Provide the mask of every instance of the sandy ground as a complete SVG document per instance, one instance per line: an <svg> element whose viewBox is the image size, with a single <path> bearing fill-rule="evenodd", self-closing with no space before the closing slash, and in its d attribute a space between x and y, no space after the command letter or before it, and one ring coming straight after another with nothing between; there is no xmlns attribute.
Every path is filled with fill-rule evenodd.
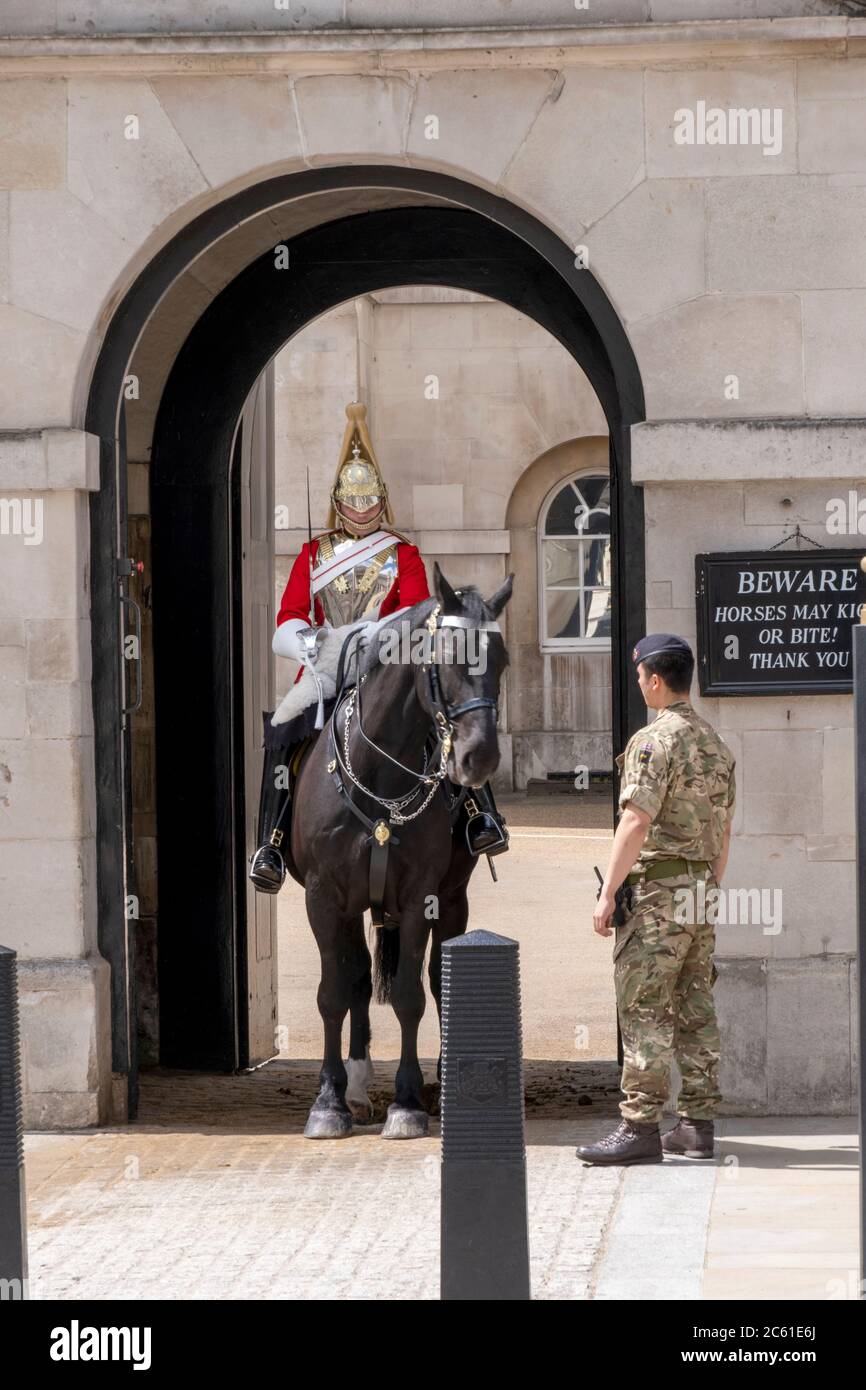
<svg viewBox="0 0 866 1390"><path fill-rule="evenodd" d="M612 940L598 937L591 927L596 888L593 864L605 867L612 837L610 800L604 797L568 791L547 796L498 797L511 831L511 849L495 859L499 882L494 883L484 859L470 880L470 929L485 927L520 942L524 1057L532 1059L557 1059L568 1062L616 1058L616 1024L611 962ZM284 1058L321 1058L322 1032L316 1002L319 974L318 951L308 923L301 888L290 880L281 892L278 911L279 1017ZM399 1057L400 1028L391 1008L372 1004L373 1059ZM440 1047L435 1003L430 997L419 1033L419 1052L435 1058Z"/></svg>

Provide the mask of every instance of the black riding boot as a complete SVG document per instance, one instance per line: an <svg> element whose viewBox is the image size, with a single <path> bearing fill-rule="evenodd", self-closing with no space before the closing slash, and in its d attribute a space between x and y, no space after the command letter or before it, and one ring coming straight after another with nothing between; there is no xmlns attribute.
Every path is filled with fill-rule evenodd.
<svg viewBox="0 0 866 1390"><path fill-rule="evenodd" d="M289 769L297 744L292 744L276 749L265 748L257 834L258 848L250 862L249 878L259 892L278 893L285 879L287 870L282 848L290 831L291 784Z"/></svg>
<svg viewBox="0 0 866 1390"><path fill-rule="evenodd" d="M462 807L465 819L465 830L467 846L473 855L482 854L495 855L505 852L509 847L509 838L505 818L496 806L489 780L480 788L473 788L468 791Z"/></svg>

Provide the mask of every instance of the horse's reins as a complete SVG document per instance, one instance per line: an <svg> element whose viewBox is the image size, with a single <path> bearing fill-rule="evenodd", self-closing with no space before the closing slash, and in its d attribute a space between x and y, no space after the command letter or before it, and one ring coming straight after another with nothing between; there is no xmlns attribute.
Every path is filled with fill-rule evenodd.
<svg viewBox="0 0 866 1390"><path fill-rule="evenodd" d="M346 692L341 687L329 723L332 757L327 766L336 787L354 814L370 831L371 854L370 881L371 914L374 925L386 925L383 906L388 850L391 841L400 844L391 829L391 824L403 825L423 813L446 776L446 766L453 742L454 720L475 709L491 708L498 719L497 701L487 696L476 697L455 706L449 705L442 692L435 652L435 633L445 627L501 632L496 621L476 623L466 617L442 614L438 602L425 621L429 637L423 663L427 669L436 743L433 755L439 752L439 766L433 773L428 772L430 759L425 756L424 769L420 772L406 766L369 738L363 727L361 687L367 675L360 675L360 648L365 644L359 638L357 658L359 674L356 686L349 692L344 717L343 750L339 748L334 726ZM349 733L357 702L358 728L367 745L419 782L409 792L398 798L383 798L362 784L353 771L349 751ZM375 821L364 814L349 795L341 774L345 774L353 785L384 809L388 815ZM411 812L403 810L426 786L430 787L421 805ZM467 791L464 787L449 807L452 820ZM340 669L344 666L341 652Z"/></svg>

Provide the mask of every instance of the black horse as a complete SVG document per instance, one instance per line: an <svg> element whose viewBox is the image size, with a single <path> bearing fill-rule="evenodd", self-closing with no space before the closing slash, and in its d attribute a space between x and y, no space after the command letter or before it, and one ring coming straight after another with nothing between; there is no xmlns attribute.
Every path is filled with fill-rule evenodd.
<svg viewBox="0 0 866 1390"><path fill-rule="evenodd" d="M290 856L294 876L304 884L308 917L319 947L322 969L317 1001L324 1027L324 1060L304 1135L311 1138L338 1138L351 1134L353 1121L373 1118L367 1088L372 1078L369 1007L373 988L372 958L365 938L363 913L371 906L371 856L378 849L370 828L378 821L378 845L389 841L382 899L386 925L376 928L377 998L391 1001L401 1025L402 1044L395 1091L382 1136L390 1139L423 1137L429 1126L417 1049L418 1027L425 1008L423 961L432 930L429 982L441 1016L441 942L465 931L468 918L467 884L477 861L461 836L453 835L447 781L469 788L482 786L498 766L497 705L501 675L509 659L496 620L512 593L513 574L487 602L473 585L455 591L435 565L435 598L424 600L381 626L358 660L356 686L343 690L322 732L299 769L294 790ZM410 660L385 659L388 628L410 656ZM347 1012L351 1015L348 1071L342 1060L341 1032Z"/></svg>

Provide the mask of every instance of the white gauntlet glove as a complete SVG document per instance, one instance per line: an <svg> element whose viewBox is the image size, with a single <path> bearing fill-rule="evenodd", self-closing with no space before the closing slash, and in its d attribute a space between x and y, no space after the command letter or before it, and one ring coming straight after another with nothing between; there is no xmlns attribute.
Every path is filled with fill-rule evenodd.
<svg viewBox="0 0 866 1390"><path fill-rule="evenodd" d="M303 665L313 665L321 645L331 628L327 623L318 628L311 627L309 623L301 619L292 618L279 625L275 631L272 641L272 650L277 655L298 661Z"/></svg>

